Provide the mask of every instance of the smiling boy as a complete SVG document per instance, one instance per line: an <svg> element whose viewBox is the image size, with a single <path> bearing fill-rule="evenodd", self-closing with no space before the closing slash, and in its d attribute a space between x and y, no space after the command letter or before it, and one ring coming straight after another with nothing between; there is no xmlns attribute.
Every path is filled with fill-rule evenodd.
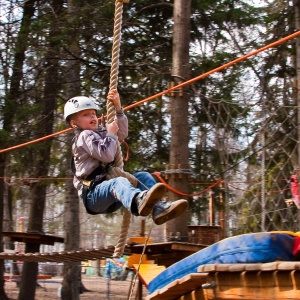
<svg viewBox="0 0 300 300"><path fill-rule="evenodd" d="M117 90L111 90L108 94L107 99L113 102L116 112L116 117L114 121L105 125L99 124L97 116L98 107L94 101L87 97L82 96L74 97L67 101L64 108L64 117L66 121L75 131L75 135L72 147L73 157L74 186L78 190L78 194L82 199L88 213L93 214L101 214L114 212L122 207L126 207L134 216L147 216L151 214L155 224L159 225L179 216L187 209L188 204L186 200L179 200L172 202L165 202L161 200L165 196L166 188L164 184L156 182L150 173L146 172L138 172L133 175L137 178L138 186L134 187L126 177L117 177L110 179L105 178L109 169L112 165L118 148L118 143L125 139L128 134L128 121L121 106L121 102Z"/></svg>

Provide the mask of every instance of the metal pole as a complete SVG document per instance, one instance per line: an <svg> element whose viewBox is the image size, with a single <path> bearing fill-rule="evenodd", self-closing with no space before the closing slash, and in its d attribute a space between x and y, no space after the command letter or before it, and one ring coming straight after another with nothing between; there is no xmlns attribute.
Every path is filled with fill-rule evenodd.
<svg viewBox="0 0 300 300"><path fill-rule="evenodd" d="M264 131L263 129L261 136L261 148L262 146L261 153L261 209L262 207L261 216L261 231L264 232L265 230L265 225L266 213L265 208L266 204L265 193L265 151L264 147L265 143L265 136Z"/></svg>
<svg viewBox="0 0 300 300"><path fill-rule="evenodd" d="M223 235L219 238L223 239L226 235L226 231L225 213L225 199L224 195L226 192L225 186L223 182L221 182L219 187L220 189L220 202L221 206L219 216L221 231L222 229L221 235Z"/></svg>

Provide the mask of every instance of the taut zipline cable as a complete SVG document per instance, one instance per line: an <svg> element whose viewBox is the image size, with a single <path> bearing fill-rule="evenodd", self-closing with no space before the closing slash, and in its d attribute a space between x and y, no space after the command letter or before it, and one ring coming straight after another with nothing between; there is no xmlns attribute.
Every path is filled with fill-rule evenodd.
<svg viewBox="0 0 300 300"><path fill-rule="evenodd" d="M129 110L144 103L155 99L166 94L170 93L170 92L183 87L189 85L210 75L217 72L229 67L261 52L279 45L292 39L296 37L300 36L300 30L294 33L276 41L256 50L245 55L221 66L204 73L189 80L183 82L175 86L158 93L139 101L124 108L124 110ZM43 137L14 146L0 150L0 154L39 142L73 130L71 127L67 129L63 130Z"/></svg>

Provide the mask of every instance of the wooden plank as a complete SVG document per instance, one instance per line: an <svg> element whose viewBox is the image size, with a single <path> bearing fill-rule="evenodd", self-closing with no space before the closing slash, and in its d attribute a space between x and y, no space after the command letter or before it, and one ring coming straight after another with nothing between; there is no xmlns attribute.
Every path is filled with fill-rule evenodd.
<svg viewBox="0 0 300 300"><path fill-rule="evenodd" d="M221 300L263 300L276 299L285 300L300 299L300 261L278 261L267 263L233 264L211 264L199 266L197 271L202 272L207 271L205 278L206 283L216 283L216 289L209 288L205 289L201 287L203 283L197 283L193 287L193 280L187 277L181 280L175 280L168 285L148 296L145 300L170 300L174 299L187 300L206 300L210 299ZM202 273L197 273L201 276Z"/></svg>
<svg viewBox="0 0 300 300"><path fill-rule="evenodd" d="M263 300L276 299L285 300L300 299L300 262L293 261L289 262L282 261L270 262L272 263L238 264L215 264L199 266L198 271L209 271L205 275L205 281L200 283L195 280L195 286L193 279L187 276L197 277L193 274L189 274L182 279L175 280L163 288L158 290L147 297L146 300L170 300L174 299L187 300L206 300L210 299L223 300ZM202 288L202 283L210 283L215 282L216 288L214 289L210 288L206 289ZM201 277L202 273L196 273Z"/></svg>
<svg viewBox="0 0 300 300"><path fill-rule="evenodd" d="M300 268L300 262L296 262L286 261L284 262L279 262L277 266L277 269L280 270L299 270Z"/></svg>
<svg viewBox="0 0 300 300"><path fill-rule="evenodd" d="M154 299L157 300L169 300L176 299L180 297L185 294L187 294L196 289L200 287L201 287L202 284L206 283L207 273L192 273L187 275L180 279L178 279L172 282L163 288L158 290L150 295L146 297L146 300Z"/></svg>
<svg viewBox="0 0 300 300"><path fill-rule="evenodd" d="M41 244L54 245L55 242L63 243L64 242L64 238L62 237L50 235L34 232L9 232L3 231L2 233L3 235L8 237L13 241L17 241L27 243L37 243Z"/></svg>
<svg viewBox="0 0 300 300"><path fill-rule="evenodd" d="M138 271L139 280L147 287L148 287L149 282L159 275L160 273L166 269L166 267L164 266L159 266L155 264L143 264L137 265L139 264L133 264L134 269L137 271Z"/></svg>
<svg viewBox="0 0 300 300"><path fill-rule="evenodd" d="M245 270L245 264L229 264L228 269L229 272L241 272ZM217 269L218 271L218 268Z"/></svg>
<svg viewBox="0 0 300 300"><path fill-rule="evenodd" d="M178 299L183 300L208 300L209 298L208 298L206 298L204 294L204 290L199 288L194 291L192 291L192 292L182 296ZM209 299L211 299L211 300L216 298L211 298Z"/></svg>
<svg viewBox="0 0 300 300"><path fill-rule="evenodd" d="M168 267L192 254L191 252L178 251L178 252L167 253L159 254L147 254L147 259L153 260L157 265L163 265L167 267Z"/></svg>
<svg viewBox="0 0 300 300"><path fill-rule="evenodd" d="M207 278L208 282L216 281L216 287L215 291L211 289L203 290L204 298L200 298L196 300L208 299L229 300L265 300L276 299L285 300L300 299L300 271L268 271L265 268L265 271L245 271L240 273L238 272L223 272L209 273Z"/></svg>
<svg viewBox="0 0 300 300"><path fill-rule="evenodd" d="M242 263L244 264L208 264L199 266L197 269L198 272L241 272L246 270L251 271L259 271L262 265L261 263L257 264L246 264ZM270 266L267 267L270 268Z"/></svg>
<svg viewBox="0 0 300 300"><path fill-rule="evenodd" d="M290 273L291 281L293 288L293 289L298 290L300 290L300 272L298 271L291 271Z"/></svg>
<svg viewBox="0 0 300 300"><path fill-rule="evenodd" d="M177 243L173 243L171 247L171 250L179 251L190 252L194 253L199 251L207 247L208 246L201 245L200 247L197 243L196 245L190 244Z"/></svg>
<svg viewBox="0 0 300 300"><path fill-rule="evenodd" d="M265 263L261 265L261 271L273 271L277 270L277 267L279 263L278 261L275 262Z"/></svg>
<svg viewBox="0 0 300 300"><path fill-rule="evenodd" d="M202 265L198 267L197 271L200 272L220 272L229 271L233 272L252 271L265 271L288 270L300 270L300 262L298 261L275 261L277 262L264 263L260 263L238 264L212 264Z"/></svg>
<svg viewBox="0 0 300 300"><path fill-rule="evenodd" d="M259 271L261 269L262 263L248 263L250 264L245 264L245 271Z"/></svg>
<svg viewBox="0 0 300 300"><path fill-rule="evenodd" d="M173 298L168 294L168 290L169 291L175 290L176 287L179 283L179 279L178 279L168 284L168 285L161 289L157 291L157 294L154 293L155 297L155 299L169 299L171 300ZM147 297L146 300L148 300ZM182 293L181 294L182 296Z"/></svg>
<svg viewBox="0 0 300 300"><path fill-rule="evenodd" d="M20 278L22 276L20 275L3 275L5 280L14 279ZM37 280L46 279L50 279L53 277L50 275L37 275Z"/></svg>
<svg viewBox="0 0 300 300"><path fill-rule="evenodd" d="M155 263L159 265L164 265L168 267L173 264L203 249L208 246L204 245L194 244L182 242L167 242L165 243L154 243L146 245L146 249L144 249L144 245L140 244L141 245L129 245L128 250L133 254L139 254L144 253L149 260L154 260Z"/></svg>
<svg viewBox="0 0 300 300"><path fill-rule="evenodd" d="M5 260L16 260L34 262L56 262L81 261L91 259L89 260L101 259L105 257L112 258L113 248L101 248L97 249L85 250L65 252L65 251L58 253L59 252L43 253L29 253L23 254L0 252L0 259Z"/></svg>
<svg viewBox="0 0 300 300"><path fill-rule="evenodd" d="M206 264L208 265L203 265L202 268L201 272L215 272L216 270L217 265L215 264ZM200 272L199 269L198 267L198 272ZM224 266L226 267L229 265Z"/></svg>
<svg viewBox="0 0 300 300"><path fill-rule="evenodd" d="M182 242L166 242L164 243L154 243L146 245L145 254L159 254L175 252L181 251L193 253L198 252L198 251L203 249L208 246L204 245L194 244ZM129 248L131 253L134 253L139 254L143 253L144 247L145 246L141 244L139 245L129 245L128 248Z"/></svg>
<svg viewBox="0 0 300 300"><path fill-rule="evenodd" d="M200 265L199 267L198 265L197 272L202 273L200 272L204 272L205 265Z"/></svg>

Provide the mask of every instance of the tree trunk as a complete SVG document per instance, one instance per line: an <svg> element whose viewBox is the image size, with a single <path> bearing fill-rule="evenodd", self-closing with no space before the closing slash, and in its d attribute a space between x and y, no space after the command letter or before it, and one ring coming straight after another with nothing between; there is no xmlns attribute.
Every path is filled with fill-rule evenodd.
<svg viewBox="0 0 300 300"><path fill-rule="evenodd" d="M175 91L175 92L170 102L171 128L170 164L171 169L178 169L178 173L170 177L169 182L170 185L181 192L188 193L188 176L180 171L189 168L189 136L188 113L188 104L189 96L183 89ZM174 0L174 8L173 13L174 23L173 27L172 80L177 84L189 79L190 75L189 53L190 31L191 0ZM188 211L178 218L167 222L167 235L177 235L176 240L187 241L187 231ZM172 200L178 199L178 195L169 191L169 199Z"/></svg>
<svg viewBox="0 0 300 300"><path fill-rule="evenodd" d="M48 67L45 76L45 81L44 96L41 102L41 118L36 132L39 137L53 133L54 113L56 106L56 101L59 88L59 74L58 70L59 66L59 60L58 56L60 47L60 40L57 38L59 34L59 26L57 26L57 20L53 18L49 34L49 47L45 58L46 64ZM43 232L43 217L46 198L47 188L46 184L42 180L32 184L30 190L32 198L28 223L28 232ZM38 263L34 262L24 262L22 272L19 296L18 300L30 300L35 298L36 278L38 274ZM34 178L43 178L47 177L50 163L50 157L52 140L47 139L36 151L33 174ZM60 14L63 4L63 0L53 0L52 6L56 16ZM39 252L40 244L26 243L25 252Z"/></svg>
<svg viewBox="0 0 300 300"><path fill-rule="evenodd" d="M3 132L6 134L2 136L1 143L2 148L8 146L10 141L9 136L11 132L18 100L20 92L20 83L22 79L23 72L22 71L25 58L25 54L32 16L34 15L35 9L34 5L37 0L29 0L24 3L23 15L15 47L14 63L12 75L10 79L10 89L6 98L5 97L5 102L3 114ZM8 155L6 153L2 153L0 157L0 216L1 220L0 225L0 238L2 241L3 222L3 216L4 194L5 190L4 179ZM4 261L0 259L0 299L8 299L4 290L4 279L3 275L4 271ZM1 242L0 248L0 252L3 252L3 245Z"/></svg>
<svg viewBox="0 0 300 300"><path fill-rule="evenodd" d="M66 251L79 249L79 201L78 196L71 180L66 183L65 200L65 218L64 222L65 242L65 249ZM78 36L76 33L76 29L69 31L69 40L70 38L69 50L71 53L67 68L68 72L64 75L68 82L66 85L66 100L75 96L80 95L80 64L79 60L75 60L74 57L80 57L80 51L78 43ZM63 283L61 293L61 300L79 300L80 275L81 275L80 263L74 262L68 262L64 264L63 275ZM70 15L76 14L78 8L74 1L70 0L68 3L68 11ZM71 161L71 146L73 137L70 134L67 139L67 144L69 145L67 155L67 161ZM66 172L68 177L72 177L73 175L70 169ZM74 28L72 25L70 28Z"/></svg>
<svg viewBox="0 0 300 300"><path fill-rule="evenodd" d="M79 202L77 192L74 187L71 180L66 184L65 211L64 229L65 235L65 251L78 250L79 248ZM61 300L79 300L80 275L81 275L80 263L76 262L64 262L63 277L63 284L61 292Z"/></svg>

